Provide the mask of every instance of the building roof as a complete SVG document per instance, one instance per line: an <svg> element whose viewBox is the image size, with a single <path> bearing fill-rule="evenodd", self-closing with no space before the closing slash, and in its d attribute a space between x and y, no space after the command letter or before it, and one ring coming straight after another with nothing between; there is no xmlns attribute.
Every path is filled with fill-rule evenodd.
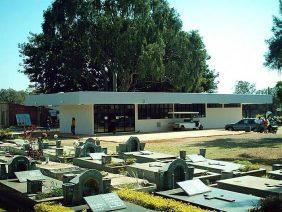
<svg viewBox="0 0 282 212"><path fill-rule="evenodd" d="M78 92L73 92L61 93L49 94L31 95L26 98L25 104L28 105L38 106L59 105L75 105L82 104L86 105L95 104L173 104L177 104L206 103L219 103L224 104L233 103L256 104L272 104L272 95L250 95L228 94L192 93L176 93L154 92L110 92L88 91L80 91Z"/></svg>

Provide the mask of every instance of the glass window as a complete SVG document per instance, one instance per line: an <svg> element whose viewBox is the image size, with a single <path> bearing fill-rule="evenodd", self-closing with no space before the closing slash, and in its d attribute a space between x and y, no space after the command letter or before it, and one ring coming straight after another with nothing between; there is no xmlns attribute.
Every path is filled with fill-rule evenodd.
<svg viewBox="0 0 282 212"><path fill-rule="evenodd" d="M207 104L207 108L222 108L223 105L221 104Z"/></svg>
<svg viewBox="0 0 282 212"><path fill-rule="evenodd" d="M199 116L201 117L205 117L206 115L206 111L205 104L175 104L174 109L175 107L175 112L199 112Z"/></svg>
<svg viewBox="0 0 282 212"><path fill-rule="evenodd" d="M142 104L144 105L140 104L142 105L138 105L138 119L165 119L169 117L169 112L172 112L172 104Z"/></svg>
<svg viewBox="0 0 282 212"><path fill-rule="evenodd" d="M224 104L224 108L236 108L241 107L241 104L239 103L231 103L229 104Z"/></svg>

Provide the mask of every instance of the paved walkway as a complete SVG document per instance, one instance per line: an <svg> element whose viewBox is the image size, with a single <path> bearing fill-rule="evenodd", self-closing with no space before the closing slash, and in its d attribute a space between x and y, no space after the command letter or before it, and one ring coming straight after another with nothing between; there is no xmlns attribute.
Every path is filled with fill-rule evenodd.
<svg viewBox="0 0 282 212"><path fill-rule="evenodd" d="M141 133L137 134L137 133L133 134L113 135L101 135L97 136L100 140L105 141L120 143L125 142L130 136L134 136L138 137L141 141L146 142L146 141L163 140L172 139L191 138L206 137L217 136L236 135L246 133L242 131L235 131L215 130L199 130L197 131L187 131L169 132L149 133Z"/></svg>

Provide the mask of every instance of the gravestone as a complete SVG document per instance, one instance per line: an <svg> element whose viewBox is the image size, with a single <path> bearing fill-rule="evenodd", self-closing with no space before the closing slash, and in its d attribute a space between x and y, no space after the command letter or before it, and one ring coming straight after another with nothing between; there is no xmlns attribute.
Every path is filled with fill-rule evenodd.
<svg viewBox="0 0 282 212"><path fill-rule="evenodd" d="M14 157L7 162L8 168L8 178L14 178L15 176L15 172L27 171L30 170L30 162L28 158L24 156L19 156L21 155Z"/></svg>
<svg viewBox="0 0 282 212"><path fill-rule="evenodd" d="M212 191L211 190L211 188L205 185L201 180L197 179L192 179L194 180L189 180L176 183L190 196L204 193Z"/></svg>
<svg viewBox="0 0 282 212"><path fill-rule="evenodd" d="M272 171L281 170L282 170L282 164L273 164L272 167Z"/></svg>
<svg viewBox="0 0 282 212"><path fill-rule="evenodd" d="M33 180L44 180L47 178L39 171L41 170L30 170L32 171L27 171L15 172L15 174L20 183L25 182L28 180L26 179Z"/></svg>
<svg viewBox="0 0 282 212"><path fill-rule="evenodd" d="M103 152L102 147L100 146L100 142L98 142L91 138L88 138L82 146L80 146L76 147L75 153L75 157L88 157L90 153L98 153ZM99 145L97 145L98 143Z"/></svg>
<svg viewBox="0 0 282 212"><path fill-rule="evenodd" d="M103 152L99 153L90 153L89 156L94 160L101 160L103 155L104 156L107 155Z"/></svg>
<svg viewBox="0 0 282 212"><path fill-rule="evenodd" d="M102 212L118 210L126 208L126 206L123 201L119 198L117 194L113 193L109 193L107 194L103 194L92 196L84 197L84 199L91 210L97 212Z"/></svg>
<svg viewBox="0 0 282 212"><path fill-rule="evenodd" d="M268 177L272 179L278 180L282 180L282 169L278 169L280 170L271 171L267 173Z"/></svg>
<svg viewBox="0 0 282 212"><path fill-rule="evenodd" d="M56 150L56 156L60 156L58 157L63 156L64 150L62 147L58 148L57 146L55 152Z"/></svg>
<svg viewBox="0 0 282 212"><path fill-rule="evenodd" d="M58 140L57 138L56 143L56 148L60 148L61 146L61 140Z"/></svg>
<svg viewBox="0 0 282 212"><path fill-rule="evenodd" d="M88 196L106 193L110 190L110 184L108 179L103 179L103 178L102 174L98 171L93 169L91 170L85 171L85 172L79 175L78 175L69 181L70 184L67 184L70 186L65 186L65 189L68 189L72 191L73 191L72 196L71 202L74 203L80 203L83 201L83 197ZM70 194L68 194L68 190L67 190L63 192L65 192L67 197L70 198ZM67 202L70 202L69 198ZM71 186L69 185L74 184Z"/></svg>
<svg viewBox="0 0 282 212"><path fill-rule="evenodd" d="M206 157L206 149L205 148L201 148L199 151L199 155L202 155L200 156Z"/></svg>
<svg viewBox="0 0 282 212"><path fill-rule="evenodd" d="M251 176L241 176L243 177L238 177L230 179L223 180L217 181L218 187L224 189L232 191L237 192L248 194L250 194L261 197L268 197L266 196L278 197L282 195L282 181L264 178Z"/></svg>
<svg viewBox="0 0 282 212"><path fill-rule="evenodd" d="M0 163L0 180L8 179L7 178L7 174L6 163Z"/></svg>
<svg viewBox="0 0 282 212"><path fill-rule="evenodd" d="M138 137L134 137L132 136L123 144L119 144L119 147L118 145L117 150L118 154L121 154L125 152L132 152L143 151L145 147L145 143L141 143Z"/></svg>
<svg viewBox="0 0 282 212"><path fill-rule="evenodd" d="M171 162L167 163L158 162L154 162L128 165L126 168L128 173L132 176L137 176L138 178L145 179L152 183L156 183L158 190L163 190L176 188L177 186L177 182L188 180L193 178L194 170L194 168L187 165L184 160L180 159L176 159Z"/></svg>

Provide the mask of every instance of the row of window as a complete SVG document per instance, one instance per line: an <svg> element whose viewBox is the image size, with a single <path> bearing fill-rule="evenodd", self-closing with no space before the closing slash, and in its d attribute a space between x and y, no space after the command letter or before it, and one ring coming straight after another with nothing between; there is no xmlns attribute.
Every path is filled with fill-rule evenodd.
<svg viewBox="0 0 282 212"><path fill-rule="evenodd" d="M241 104L237 103L231 103L229 104L223 104L225 105L221 104L207 104L207 108L224 108L222 107L227 108L236 108L241 107Z"/></svg>

